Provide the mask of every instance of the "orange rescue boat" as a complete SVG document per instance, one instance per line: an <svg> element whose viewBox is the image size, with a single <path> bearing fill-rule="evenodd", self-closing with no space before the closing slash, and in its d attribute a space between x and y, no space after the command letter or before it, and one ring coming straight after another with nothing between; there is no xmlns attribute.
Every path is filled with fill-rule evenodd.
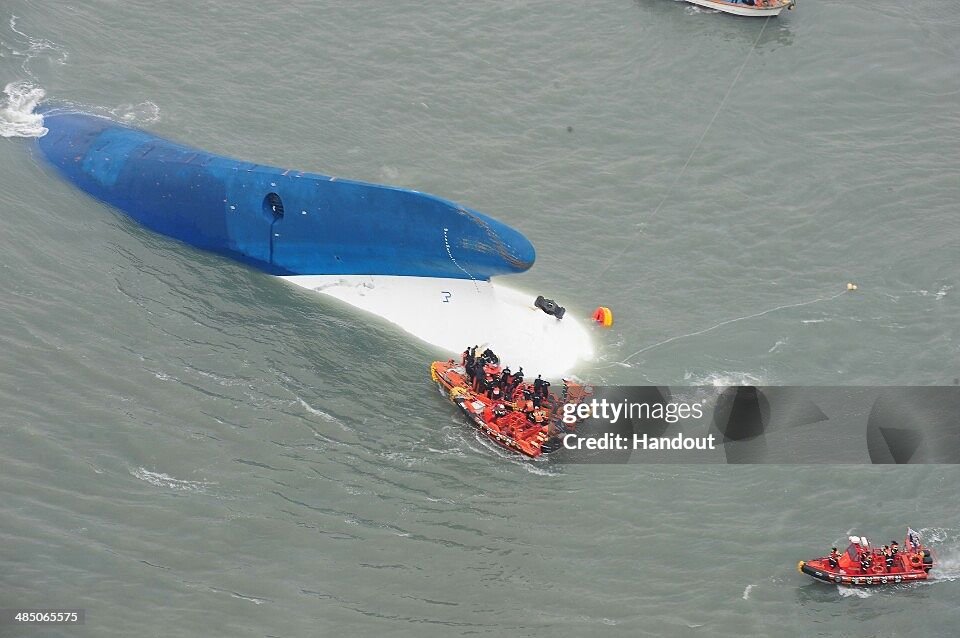
<svg viewBox="0 0 960 638"><path fill-rule="evenodd" d="M495 443L509 450L534 458L561 448L562 444L561 436L570 432L574 424L565 424L562 418L565 404L578 404L593 393L592 388L567 379L563 379L563 388L560 395L548 391L536 407L526 397L534 393L534 384L523 383L509 389L509 395L493 398L474 389L465 367L451 359L447 361L434 361L431 365L431 377L445 396L461 409L479 431Z"/></svg>
<svg viewBox="0 0 960 638"><path fill-rule="evenodd" d="M800 572L819 580L839 585L857 587L869 587L927 580L935 562L931 549L923 545L919 534L909 528L901 551L895 541L888 547L897 548L889 552L871 545L865 537L849 536L850 544L843 553L833 552L827 556L799 562L797 567Z"/></svg>

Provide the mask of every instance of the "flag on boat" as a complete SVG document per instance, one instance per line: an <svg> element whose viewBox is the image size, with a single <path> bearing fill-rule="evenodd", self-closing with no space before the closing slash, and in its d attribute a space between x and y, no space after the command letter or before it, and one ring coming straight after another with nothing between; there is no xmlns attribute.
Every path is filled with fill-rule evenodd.
<svg viewBox="0 0 960 638"><path fill-rule="evenodd" d="M915 550L920 548L921 544L920 539L920 534L911 528L908 527L907 534L907 541L910 548Z"/></svg>

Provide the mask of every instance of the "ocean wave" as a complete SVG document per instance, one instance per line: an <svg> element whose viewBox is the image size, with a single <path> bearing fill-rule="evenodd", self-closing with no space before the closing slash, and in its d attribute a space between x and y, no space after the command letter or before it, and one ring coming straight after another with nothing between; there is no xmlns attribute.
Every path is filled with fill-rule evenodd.
<svg viewBox="0 0 960 638"><path fill-rule="evenodd" d="M939 581L946 581L951 582L960 580L960 536L953 530L946 528L923 528L919 530L921 536L935 551L936 565L931 572L932 580L927 582L931 584Z"/></svg>
<svg viewBox="0 0 960 638"><path fill-rule="evenodd" d="M49 109L49 113L68 112L80 112L97 116L130 125L139 126L153 124L161 119L161 111L159 106L150 100L146 100L135 104L131 103L126 103L113 107L98 105L92 105L81 102L63 99L58 99L55 104Z"/></svg>
<svg viewBox="0 0 960 638"><path fill-rule="evenodd" d="M775 344L768 350L768 353L772 353L779 349L780 346L784 345L788 342L788 338L783 338L785 339L780 339L776 340Z"/></svg>
<svg viewBox="0 0 960 638"><path fill-rule="evenodd" d="M874 595L875 591L862 588L841 586L837 585L837 589L840 596L846 598L850 597L863 598L868 598Z"/></svg>
<svg viewBox="0 0 960 638"><path fill-rule="evenodd" d="M137 104L122 104L113 108L105 109L112 119L125 123L141 125L155 123L160 119L160 109L158 105L151 101L144 101Z"/></svg>
<svg viewBox="0 0 960 638"><path fill-rule="evenodd" d="M936 292L932 292L926 289L910 290L905 292L909 294L913 294L924 297L931 296L937 301L941 301L953 287L949 285L942 285Z"/></svg>
<svg viewBox="0 0 960 638"><path fill-rule="evenodd" d="M135 470L130 471L131 475L154 486L170 489L184 491L202 491L211 484L204 481L189 481L175 478L166 474L157 472L152 472L143 467L140 467Z"/></svg>
<svg viewBox="0 0 960 638"><path fill-rule="evenodd" d="M295 397L301 406L309 413L329 422L342 424L337 418L324 411L310 405L300 397L295 395Z"/></svg>
<svg viewBox="0 0 960 638"><path fill-rule="evenodd" d="M31 62L37 58L46 58L58 64L66 64L69 56L68 51L61 45L48 39L34 37L18 29L17 24L18 19L17 15L11 15L8 25L13 35L10 43L0 38L0 54L5 50L10 57L23 58L21 66L22 71L32 78L37 79L31 68Z"/></svg>
<svg viewBox="0 0 960 638"><path fill-rule="evenodd" d="M762 378L750 372L728 371L701 373L699 374L688 371L684 372L684 380L688 385L703 386L725 387L732 386L758 386L766 384Z"/></svg>

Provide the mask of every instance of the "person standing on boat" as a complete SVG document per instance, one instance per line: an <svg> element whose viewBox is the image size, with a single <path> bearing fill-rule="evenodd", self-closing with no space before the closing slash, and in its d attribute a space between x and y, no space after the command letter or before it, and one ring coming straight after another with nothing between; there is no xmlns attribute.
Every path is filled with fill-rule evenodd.
<svg viewBox="0 0 960 638"><path fill-rule="evenodd" d="M485 393L487 388L486 383L486 375L482 367L481 362L477 362L475 371L474 386L474 390L479 393Z"/></svg>
<svg viewBox="0 0 960 638"><path fill-rule="evenodd" d="M870 569L872 566L872 558L869 552L863 552L861 559L861 569L863 573L869 573Z"/></svg>
<svg viewBox="0 0 960 638"><path fill-rule="evenodd" d="M839 569L839 561L840 555L838 552L837 547L832 547L830 554L828 558L828 563L832 569Z"/></svg>
<svg viewBox="0 0 960 638"><path fill-rule="evenodd" d="M890 547L884 544L883 549L883 553L885 562L886 572L891 572L894 562L894 556Z"/></svg>

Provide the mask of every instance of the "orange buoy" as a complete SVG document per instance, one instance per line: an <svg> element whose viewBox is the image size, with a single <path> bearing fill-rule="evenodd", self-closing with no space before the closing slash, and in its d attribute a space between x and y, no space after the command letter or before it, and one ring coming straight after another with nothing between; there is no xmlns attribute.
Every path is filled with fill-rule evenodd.
<svg viewBox="0 0 960 638"><path fill-rule="evenodd" d="M613 316L612 312L608 307L600 306L593 312L592 318L597 324L606 327L611 327L613 324Z"/></svg>

